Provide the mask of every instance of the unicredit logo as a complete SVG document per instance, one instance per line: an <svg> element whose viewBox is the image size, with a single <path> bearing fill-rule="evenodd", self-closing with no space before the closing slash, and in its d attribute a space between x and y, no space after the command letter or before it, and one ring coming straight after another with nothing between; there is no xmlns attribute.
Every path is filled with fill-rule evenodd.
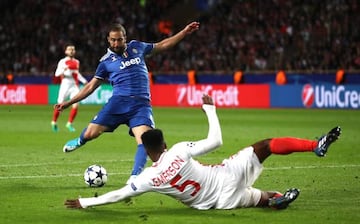
<svg viewBox="0 0 360 224"><path fill-rule="evenodd" d="M360 106L360 93L358 89L352 89L352 87L348 86L340 85L338 86L334 85L330 86L322 85L317 85L315 88L315 101L316 107L321 108L359 108Z"/></svg>
<svg viewBox="0 0 360 224"><path fill-rule="evenodd" d="M20 104L22 103L26 103L26 88L23 86L16 86L12 87L4 86L0 86L0 104L5 103L3 104L12 103Z"/></svg>
<svg viewBox="0 0 360 224"><path fill-rule="evenodd" d="M313 86L309 84L307 84L303 86L302 93L302 101L304 106L308 108L312 107L312 106L314 102L315 94Z"/></svg>
<svg viewBox="0 0 360 224"><path fill-rule="evenodd" d="M239 93L237 87L233 85L229 85L224 89L217 89L210 85L200 85L198 86L180 86L177 90L177 104L182 105L189 105L193 106L202 104L202 97L204 93L209 94L213 99L215 104L219 106L239 106L238 95Z"/></svg>
<svg viewBox="0 0 360 224"><path fill-rule="evenodd" d="M340 85L339 86L335 85L317 85L313 86L309 84L303 85L302 94L302 101L304 106L308 108L312 107L321 108L360 108L360 92L356 89L352 89L353 87L346 86Z"/></svg>

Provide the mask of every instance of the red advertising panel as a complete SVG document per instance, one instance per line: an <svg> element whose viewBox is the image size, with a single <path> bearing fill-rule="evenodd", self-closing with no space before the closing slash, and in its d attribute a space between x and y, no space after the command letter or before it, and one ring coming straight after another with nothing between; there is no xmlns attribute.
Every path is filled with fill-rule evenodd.
<svg viewBox="0 0 360 224"><path fill-rule="evenodd" d="M270 86L267 84L245 85L223 85L219 84L211 85L213 84L193 85L173 85L165 84L163 85L157 84L151 86L152 102L152 106L182 106L187 107L198 106L202 104L202 95L205 93L209 94L214 100L215 104L219 107L260 108L270 108Z"/></svg>
<svg viewBox="0 0 360 224"><path fill-rule="evenodd" d="M0 85L0 104L48 104L48 86L46 85Z"/></svg>

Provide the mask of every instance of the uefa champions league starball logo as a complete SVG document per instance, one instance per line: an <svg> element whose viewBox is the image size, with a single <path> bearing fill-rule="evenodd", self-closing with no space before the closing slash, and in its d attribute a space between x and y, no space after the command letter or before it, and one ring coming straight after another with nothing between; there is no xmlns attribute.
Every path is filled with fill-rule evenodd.
<svg viewBox="0 0 360 224"><path fill-rule="evenodd" d="M308 108L312 107L312 106L314 102L315 95L313 86L309 84L307 84L303 86L302 93L302 101L304 106Z"/></svg>

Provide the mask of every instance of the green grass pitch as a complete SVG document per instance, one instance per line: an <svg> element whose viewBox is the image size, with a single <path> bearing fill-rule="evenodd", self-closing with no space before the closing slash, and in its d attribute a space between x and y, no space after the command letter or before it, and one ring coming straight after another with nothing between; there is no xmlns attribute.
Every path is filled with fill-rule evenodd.
<svg viewBox="0 0 360 224"><path fill-rule="evenodd" d="M207 223L287 223L358 223L360 218L360 110L318 110L294 109L217 109L222 128L224 144L221 148L197 159L205 163L218 163L240 149L261 139L270 137L291 136L314 139L337 125L341 126L343 130L341 138L330 149L326 158L318 158L312 153L299 153L286 156L272 155L264 164L265 168L255 186L261 189L282 191L294 186L302 190L299 198L286 210L278 211L267 209L252 208L248 209L199 211L186 207L172 198L154 193L148 193L124 202L83 210L69 210L64 207L63 203L66 198L87 197L113 190L123 186L129 175L135 150L135 141L127 135L127 127L121 126L112 134L107 133L72 153L66 154L62 152L62 147L67 140L77 137L101 106L81 106L75 123L76 133L71 133L64 129L69 110L62 113L59 122L60 131L56 133L51 132L50 123L52 115L52 106L28 106L0 105L0 201L1 205L0 222L4 224L13 223L142 223L152 224L165 223L192 223L196 224ZM200 108L153 108L157 127L164 130L168 146L183 140L197 140L206 137L208 125L205 116ZM95 163L103 165L109 173L108 183L103 187L98 189L88 188L83 181L83 173L86 167Z"/></svg>

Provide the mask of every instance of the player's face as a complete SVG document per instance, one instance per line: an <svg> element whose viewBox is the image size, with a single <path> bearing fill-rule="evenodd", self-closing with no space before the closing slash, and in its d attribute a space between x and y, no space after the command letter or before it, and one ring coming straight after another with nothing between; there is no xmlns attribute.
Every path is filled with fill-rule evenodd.
<svg viewBox="0 0 360 224"><path fill-rule="evenodd" d="M74 57L76 52L75 49L75 47L73 46L67 46L65 50L65 55L69 56L70 57Z"/></svg>
<svg viewBox="0 0 360 224"><path fill-rule="evenodd" d="M124 51L126 47L126 38L124 34L120 31L110 31L108 37L108 41L110 46L109 47L112 51L118 54L122 54Z"/></svg>

